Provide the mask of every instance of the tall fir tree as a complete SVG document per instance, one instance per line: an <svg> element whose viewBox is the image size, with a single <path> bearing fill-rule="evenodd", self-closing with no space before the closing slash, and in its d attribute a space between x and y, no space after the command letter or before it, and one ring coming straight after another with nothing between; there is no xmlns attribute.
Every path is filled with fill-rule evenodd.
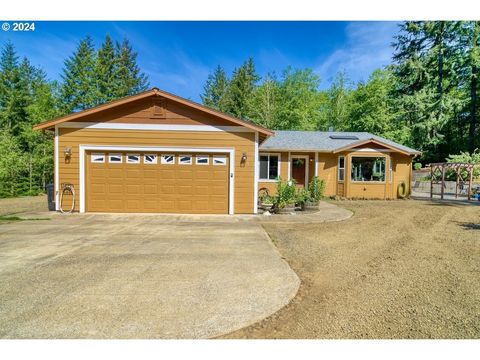
<svg viewBox="0 0 480 360"><path fill-rule="evenodd" d="M224 69L219 65L218 65L214 72L208 76L206 83L205 83L203 92L200 96L203 104L207 106L211 107L220 111L228 111L226 105L229 83L227 76Z"/></svg>
<svg viewBox="0 0 480 360"><path fill-rule="evenodd" d="M117 98L128 96L147 90L149 83L147 76L141 71L137 63L137 53L132 48L128 40L124 39L122 43L117 43L116 46L117 71L115 76L114 97Z"/></svg>
<svg viewBox="0 0 480 360"><path fill-rule="evenodd" d="M87 36L85 39L81 40L74 54L68 58L65 62L62 76L63 82L61 90L61 96L63 104L62 109L64 113L69 113L75 111L81 111L97 105L99 95L97 89L97 78L95 74L96 66L96 57L95 48L91 37Z"/></svg>
<svg viewBox="0 0 480 360"><path fill-rule="evenodd" d="M234 72L228 88L225 110L234 116L241 118L248 118L251 112L251 104L256 86L260 78L256 71L253 58L249 58L243 65L233 71Z"/></svg>
<svg viewBox="0 0 480 360"><path fill-rule="evenodd" d="M95 73L97 81L98 105L115 99L116 97L116 79L118 72L118 60L115 51L115 45L112 39L109 35L106 35L105 40L102 45L97 54L95 66Z"/></svg>

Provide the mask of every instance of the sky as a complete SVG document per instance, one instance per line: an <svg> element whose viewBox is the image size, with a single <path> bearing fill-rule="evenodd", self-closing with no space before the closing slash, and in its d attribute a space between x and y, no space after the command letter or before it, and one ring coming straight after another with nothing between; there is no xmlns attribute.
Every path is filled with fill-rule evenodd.
<svg viewBox="0 0 480 360"><path fill-rule="evenodd" d="M0 31L0 46L9 41L13 43L19 56L25 56L35 65L44 69L51 80L60 80L65 59L74 52L80 40L88 35L92 36L96 45L100 46L107 34L119 41L127 37L138 54L138 64L149 77L150 85L198 102L207 77L217 65L221 65L229 74L249 57L253 57L260 77L272 72L280 75L287 66L295 68L310 68L321 77L321 88L327 88L338 72L344 71L352 82L367 80L373 70L390 63L393 50L391 44L398 29L398 22L337 22L333 21L313 22L124 22L72 22L53 21L49 22L35 22L35 32L24 32Z"/></svg>

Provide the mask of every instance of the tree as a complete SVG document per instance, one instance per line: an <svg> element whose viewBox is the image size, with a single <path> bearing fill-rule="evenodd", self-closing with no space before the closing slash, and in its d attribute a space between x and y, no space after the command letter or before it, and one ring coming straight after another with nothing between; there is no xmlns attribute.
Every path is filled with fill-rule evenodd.
<svg viewBox="0 0 480 360"><path fill-rule="evenodd" d="M456 95L456 89L460 84L460 79L462 50L459 40L462 31L460 22L432 21L415 21L402 23L399 34L395 36L394 72L397 79L397 86L396 93L399 118L406 121L406 125L413 130L410 145L424 151L424 158L443 157L448 154L451 141L450 124L458 119L463 104Z"/></svg>
<svg viewBox="0 0 480 360"><path fill-rule="evenodd" d="M289 67L283 72L282 80L279 87L281 108L279 110L279 118L277 124L277 129L313 130L317 128L320 116L320 109L322 100L322 96L319 92L320 78L310 69L293 69Z"/></svg>
<svg viewBox="0 0 480 360"><path fill-rule="evenodd" d="M63 104L62 109L64 113L69 113L86 109L97 105L99 95L97 89L97 84L95 72L96 68L96 56L92 37L88 36L85 39L81 40L74 54L65 61L62 78L63 82L61 90L61 96Z"/></svg>
<svg viewBox="0 0 480 360"><path fill-rule="evenodd" d="M326 97L321 106L321 114L318 128L321 130L326 130L329 128L333 128L338 131L341 131L348 128L349 116L349 106L351 94L351 85L349 80L345 73L341 72L336 77L330 88L326 92Z"/></svg>
<svg viewBox="0 0 480 360"><path fill-rule="evenodd" d="M114 98L119 98L135 94L147 90L149 84L147 76L141 71L137 63L137 53L134 52L128 40L124 39L122 43L117 43L116 46L117 71L115 72L114 91Z"/></svg>
<svg viewBox="0 0 480 360"><path fill-rule="evenodd" d="M409 134L408 129L401 124L397 124L393 100L391 94L395 87L395 79L389 68L382 70L379 69L374 71L367 82L361 82L357 84L356 88L352 90L349 108L349 120L345 127L351 131L365 131L401 142L407 141Z"/></svg>
<svg viewBox="0 0 480 360"><path fill-rule="evenodd" d="M241 66L234 70L232 78L229 85L226 100L226 104L225 109L227 113L240 118L248 118L251 112L251 103L256 85L260 78L256 72L254 62L252 58L250 58Z"/></svg>
<svg viewBox="0 0 480 360"><path fill-rule="evenodd" d="M16 196L20 193L19 188L24 181L23 173L27 170L25 157L16 138L7 130L0 130L0 197L11 197Z"/></svg>
<svg viewBox="0 0 480 360"><path fill-rule="evenodd" d="M213 73L209 75L205 84L203 94L200 95L203 104L207 106L211 107L220 111L227 111L226 105L229 81L225 72L223 68L219 64Z"/></svg>
<svg viewBox="0 0 480 360"><path fill-rule="evenodd" d="M99 50L97 54L95 66L95 75L97 79L97 88L98 96L97 103L101 104L115 99L115 85L118 69L118 60L116 56L114 43L111 37L107 35L104 42Z"/></svg>
<svg viewBox="0 0 480 360"><path fill-rule="evenodd" d="M250 116L253 121L267 128L280 128L281 126L279 118L279 115L282 104L280 98L280 84L274 74L268 74L265 78L262 84L255 89L252 99Z"/></svg>

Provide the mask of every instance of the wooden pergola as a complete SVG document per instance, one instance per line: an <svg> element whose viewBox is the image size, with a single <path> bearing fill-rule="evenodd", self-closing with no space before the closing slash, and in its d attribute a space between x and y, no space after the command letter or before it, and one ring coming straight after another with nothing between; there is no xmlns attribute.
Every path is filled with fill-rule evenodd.
<svg viewBox="0 0 480 360"><path fill-rule="evenodd" d="M456 176L455 198L458 198L460 187L460 191L465 190L465 186L468 182L467 193L467 199L471 201L471 193L473 180L473 176L474 164L464 163L433 163L428 165L431 171L431 177L430 198L432 199L434 195L440 195L442 200L444 199L445 181L445 175L447 170L451 169L455 172ZM433 192L433 188L435 184L441 184L441 193L439 194ZM461 175L463 171L467 172L466 176ZM438 171L441 174L438 177Z"/></svg>

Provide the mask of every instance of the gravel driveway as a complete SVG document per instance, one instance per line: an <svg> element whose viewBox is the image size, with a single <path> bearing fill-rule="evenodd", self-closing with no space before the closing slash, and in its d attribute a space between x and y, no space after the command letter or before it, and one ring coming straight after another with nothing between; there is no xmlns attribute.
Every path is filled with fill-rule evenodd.
<svg viewBox="0 0 480 360"><path fill-rule="evenodd" d="M270 224L265 226L282 254L302 280L300 291L289 305L264 321L226 336L232 338L475 338L480 338L480 206L456 202L404 201L341 201L336 204L354 211L356 215L344 222L306 225L295 227Z"/></svg>

